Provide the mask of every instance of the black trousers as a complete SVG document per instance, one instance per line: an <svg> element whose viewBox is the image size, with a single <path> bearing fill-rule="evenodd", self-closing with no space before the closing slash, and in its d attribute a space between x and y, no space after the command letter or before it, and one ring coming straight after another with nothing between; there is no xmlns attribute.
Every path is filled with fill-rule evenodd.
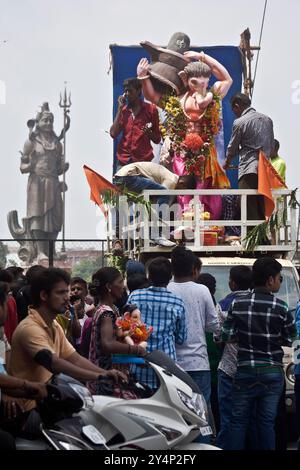
<svg viewBox="0 0 300 470"><path fill-rule="evenodd" d="M247 201L247 220L260 220L265 221L265 211L264 196L248 196ZM258 175L253 173L244 176L239 179L238 184L238 189L258 189Z"/></svg>

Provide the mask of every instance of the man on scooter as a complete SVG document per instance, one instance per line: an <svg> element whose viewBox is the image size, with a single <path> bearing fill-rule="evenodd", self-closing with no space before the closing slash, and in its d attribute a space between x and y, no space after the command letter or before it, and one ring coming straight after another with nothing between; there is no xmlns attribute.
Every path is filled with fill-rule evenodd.
<svg viewBox="0 0 300 470"><path fill-rule="evenodd" d="M10 419L15 418L22 405L20 398L23 397L29 397L37 399L44 399L47 395L46 386L41 383L31 382L10 376L6 371L6 364L9 356L10 348L4 333L3 326L6 320L7 314L7 287L4 283L0 283L0 407L0 427L6 427L5 425ZM3 450L15 450L14 438L7 432L0 429L0 448Z"/></svg>
<svg viewBox="0 0 300 470"><path fill-rule="evenodd" d="M13 337L10 367L10 372L16 377L26 380L32 380L45 383L55 374L63 373L81 381L96 380L100 377L106 376L117 380L127 380L124 373L114 370L103 370L78 354L66 338L62 329L55 319L58 313L65 311L69 298L69 288L70 278L66 272L57 268L48 268L32 281L31 290L34 308L30 308L28 317L19 324ZM27 400L24 404L24 409L28 411L35 407L35 402Z"/></svg>

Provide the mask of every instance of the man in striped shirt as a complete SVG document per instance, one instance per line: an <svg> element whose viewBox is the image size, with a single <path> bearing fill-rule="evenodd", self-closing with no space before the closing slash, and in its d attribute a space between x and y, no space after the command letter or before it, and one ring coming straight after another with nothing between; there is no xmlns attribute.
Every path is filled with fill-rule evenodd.
<svg viewBox="0 0 300 470"><path fill-rule="evenodd" d="M259 153L261 149L269 159L274 149L274 140L273 121L267 116L258 112L252 107L250 98L246 94L238 93L232 98L231 102L232 110L237 118L234 122L231 139L227 149L227 157L225 162L224 169L228 169L233 158L239 155L239 164L238 185L239 189L258 189L258 169ZM264 200L262 196L249 196L247 199L247 220L265 220L264 205Z"/></svg>
<svg viewBox="0 0 300 470"><path fill-rule="evenodd" d="M252 410L256 408L257 440L260 450L273 450L275 446L275 434L274 429L279 399L282 393L284 384L283 359L283 351L282 346L291 346L297 334L294 320L285 302L276 298L273 294L279 291L282 280L281 271L282 267L280 263L273 258L260 258L254 263L252 272L253 276L254 290L248 294L236 298L229 309L227 318L222 329L222 340L226 342L235 341L238 346L238 355L237 372L234 380L232 417L229 435L229 450L240 450L244 448L246 431L248 426Z"/></svg>
<svg viewBox="0 0 300 470"><path fill-rule="evenodd" d="M175 344L183 344L187 337L187 330L186 323L185 308L183 300L169 290L167 288L172 276L171 262L162 256L153 260L149 266L149 280L152 285L148 288L134 291L128 298L128 303L137 305L141 311L142 321L149 326L153 326L153 333L149 336L147 350L150 352L154 350L161 350L168 354L172 359L176 360L176 355ZM152 388L156 388L157 385L155 376L153 371L146 368L137 372L138 379Z"/></svg>

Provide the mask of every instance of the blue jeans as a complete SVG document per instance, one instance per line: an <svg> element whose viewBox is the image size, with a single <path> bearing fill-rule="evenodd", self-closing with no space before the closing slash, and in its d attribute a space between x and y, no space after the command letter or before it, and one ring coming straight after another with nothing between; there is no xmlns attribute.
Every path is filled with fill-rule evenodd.
<svg viewBox="0 0 300 470"><path fill-rule="evenodd" d="M188 371L188 373L198 386L200 390L203 395L208 407L209 410L210 408L211 385L211 372L206 370L204 371ZM195 442L204 443L209 444L211 441L211 436L203 436L199 435L195 440Z"/></svg>
<svg viewBox="0 0 300 470"><path fill-rule="evenodd" d="M114 180L115 184L120 184L126 187L130 191L137 193L141 193L144 190L167 190L166 186L161 185L150 179L142 176L115 176ZM169 203L169 196L159 196L157 200L158 205L167 204Z"/></svg>
<svg viewBox="0 0 300 470"><path fill-rule="evenodd" d="M220 430L217 437L216 445L226 451L229 447L229 437L232 415L233 398L234 380L232 377L220 370L218 370L218 397L220 420ZM256 416L255 407L251 412L251 416L247 432L248 448L252 450L257 448Z"/></svg>
<svg viewBox="0 0 300 470"><path fill-rule="evenodd" d="M208 407L209 405L210 407L211 386L211 373L208 369L204 371L188 371L188 373L196 383L201 391L204 397Z"/></svg>
<svg viewBox="0 0 300 470"><path fill-rule="evenodd" d="M239 368L235 378L233 388L233 397L232 416L230 429L228 450L242 450L245 446L246 433L250 422L252 411L255 407L256 417L257 441L259 445L259 450L275 450L275 421L277 413L279 400L283 391L284 381L284 377L283 372L275 371L271 373L267 373L263 370L258 368L251 370L247 368Z"/></svg>

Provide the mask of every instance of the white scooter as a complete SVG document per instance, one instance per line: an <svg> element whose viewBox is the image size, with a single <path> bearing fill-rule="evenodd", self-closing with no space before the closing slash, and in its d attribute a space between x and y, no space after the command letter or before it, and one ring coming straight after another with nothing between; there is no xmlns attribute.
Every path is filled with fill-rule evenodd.
<svg viewBox="0 0 300 470"><path fill-rule="evenodd" d="M207 405L198 387L188 374L178 367L171 358L161 351L154 351L146 356L145 362L156 372L160 385L156 392L149 398L130 400L120 399L109 396L94 396L94 405L93 409L83 411L79 414L84 422L94 426L104 437L106 446L111 450L168 450L172 449L183 450L218 450L214 446L192 442L200 435L205 436L214 434L209 422Z"/></svg>
<svg viewBox="0 0 300 470"><path fill-rule="evenodd" d="M16 450L100 450L107 449L104 437L92 426L82 420L78 415L79 410L86 410L92 408L94 404L93 399L88 389L78 381L62 374L53 377L47 387L48 395L43 401L39 403L37 408L31 412L24 425L22 433L16 439Z"/></svg>

